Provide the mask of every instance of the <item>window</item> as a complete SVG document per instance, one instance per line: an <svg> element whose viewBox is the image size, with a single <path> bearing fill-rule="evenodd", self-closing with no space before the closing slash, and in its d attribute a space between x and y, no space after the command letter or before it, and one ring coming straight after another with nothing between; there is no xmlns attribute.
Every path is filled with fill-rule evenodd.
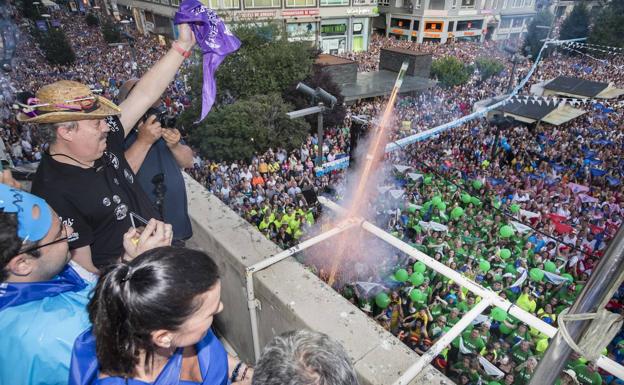
<svg viewBox="0 0 624 385"><path fill-rule="evenodd" d="M452 0L452 9L455 9L457 6L457 0Z"/></svg>
<svg viewBox="0 0 624 385"><path fill-rule="evenodd" d="M420 9L422 4L422 0L414 0L414 5L416 9Z"/></svg>
<svg viewBox="0 0 624 385"><path fill-rule="evenodd" d="M522 27L524 18L514 18L512 24L512 28L517 28Z"/></svg>
<svg viewBox="0 0 624 385"><path fill-rule="evenodd" d="M345 5L349 5L349 0L321 0L320 3L321 6L332 6ZM287 2L296 1L298 2L307 1L308 4L305 6L311 6L315 5L315 0L287 0Z"/></svg>
<svg viewBox="0 0 624 385"><path fill-rule="evenodd" d="M409 29L411 20L409 19L404 19L392 18L391 21L391 27L394 28Z"/></svg>
<svg viewBox="0 0 624 385"><path fill-rule="evenodd" d="M174 6L179 6L180 0L171 0L171 5Z"/></svg>
<svg viewBox="0 0 624 385"><path fill-rule="evenodd" d="M448 28L447 32L452 32L454 31L455 21L449 21Z"/></svg>
<svg viewBox="0 0 624 385"><path fill-rule="evenodd" d="M499 2L498 0L494 0L493 2L493 6L492 9L498 9Z"/></svg>
<svg viewBox="0 0 624 385"><path fill-rule="evenodd" d="M505 29L510 27L511 25L511 18L503 18L501 21L500 28Z"/></svg>
<svg viewBox="0 0 624 385"><path fill-rule="evenodd" d="M504 0L503 6L503 10L504 9L508 7L508 4L509 0Z"/></svg>
<svg viewBox="0 0 624 385"><path fill-rule="evenodd" d="M302 7L315 6L316 4L316 0L286 0L286 6L289 7ZM348 0L347 0L347 4L348 4Z"/></svg>
<svg viewBox="0 0 624 385"><path fill-rule="evenodd" d="M474 8L475 6L475 0L462 0L461 3L461 7L464 8Z"/></svg>
<svg viewBox="0 0 624 385"><path fill-rule="evenodd" d="M370 0L353 0L353 5L363 5L372 4L374 3Z"/></svg>
<svg viewBox="0 0 624 385"><path fill-rule="evenodd" d="M210 8L215 9L239 9L240 7L240 0L204 0Z"/></svg>
<svg viewBox="0 0 624 385"><path fill-rule="evenodd" d="M160 0L160 3L169 5L169 0Z"/></svg>
<svg viewBox="0 0 624 385"><path fill-rule="evenodd" d="M425 27L424 31L427 32L442 32L444 23L443 22L439 22L435 21L437 22L425 22Z"/></svg>
<svg viewBox="0 0 624 385"><path fill-rule="evenodd" d="M419 28L419 22L420 24L419 20L414 20L413 22L413 26L412 30L418 32Z"/></svg>
<svg viewBox="0 0 624 385"><path fill-rule="evenodd" d="M379 0L378 3L379 5L383 5L388 6L389 4L389 0Z"/></svg>
<svg viewBox="0 0 624 385"><path fill-rule="evenodd" d="M264 8L281 7L280 0L244 0L244 6L246 9L249 8Z"/></svg>
<svg viewBox="0 0 624 385"><path fill-rule="evenodd" d="M481 29L483 22L483 20L464 20L462 21L457 21L457 26L456 31L463 31L477 29Z"/></svg>
<svg viewBox="0 0 624 385"><path fill-rule="evenodd" d="M430 0L429 5L429 10L444 10L445 8L445 0Z"/></svg>

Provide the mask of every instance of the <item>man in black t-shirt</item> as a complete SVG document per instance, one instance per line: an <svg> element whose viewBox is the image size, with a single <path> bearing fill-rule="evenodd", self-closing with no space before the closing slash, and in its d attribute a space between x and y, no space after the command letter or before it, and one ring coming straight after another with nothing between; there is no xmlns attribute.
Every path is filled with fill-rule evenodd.
<svg viewBox="0 0 624 385"><path fill-rule="evenodd" d="M78 235L76 240L70 243L70 249L74 260L88 270L94 272L118 261L123 252L123 235L131 225L132 213L146 219L158 218L158 214L136 181L136 177L124 157L123 140L130 130L147 110L162 94L195 43L195 39L188 25L182 24L179 29L179 39L173 43L172 49L145 74L137 84L133 93L118 107L107 99L93 94L88 87L74 81L61 81L42 87L34 97L24 101L22 112L18 117L20 121L47 124L40 127L40 131L50 134L50 148L43 156L33 182L32 192L46 199L67 224L72 226Z"/></svg>

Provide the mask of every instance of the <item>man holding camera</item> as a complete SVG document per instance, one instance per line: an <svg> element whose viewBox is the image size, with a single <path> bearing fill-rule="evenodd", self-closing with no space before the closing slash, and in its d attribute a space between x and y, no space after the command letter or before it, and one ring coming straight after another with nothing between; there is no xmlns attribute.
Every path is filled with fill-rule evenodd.
<svg viewBox="0 0 624 385"><path fill-rule="evenodd" d="M180 142L181 136L180 132L174 128L168 128L174 126L174 121L166 116L167 111L161 107L160 99L150 108L142 119L126 138L124 144L126 149L125 156L133 171L137 176L139 183L166 222L172 224L174 233L174 245L184 246L184 241L192 236L192 230L187 207L187 198L184 179L180 169L193 167L193 153L190 147ZM139 79L132 79L125 82L120 89L118 97L118 103L122 103L130 94Z"/></svg>

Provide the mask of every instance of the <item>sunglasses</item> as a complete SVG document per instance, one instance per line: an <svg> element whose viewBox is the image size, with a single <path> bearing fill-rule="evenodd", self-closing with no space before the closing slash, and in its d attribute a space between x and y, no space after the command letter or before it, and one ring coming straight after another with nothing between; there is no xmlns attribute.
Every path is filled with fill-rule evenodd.
<svg viewBox="0 0 624 385"><path fill-rule="evenodd" d="M23 108L32 110L43 107L52 107L62 109L77 111L81 111L90 112L98 108L98 96L93 95L62 101L64 102L59 104L53 103L40 103L39 104L40 100L36 98L29 98L26 104L20 103L16 103ZM78 105L71 105L67 103L72 103Z"/></svg>
<svg viewBox="0 0 624 385"><path fill-rule="evenodd" d="M62 225L62 233L61 237L55 240L51 241L47 243L29 247L22 249L16 255L27 253L32 253L32 252L43 248L52 245L66 241L71 242L77 238L77 234L73 233L70 235L67 234L67 226Z"/></svg>

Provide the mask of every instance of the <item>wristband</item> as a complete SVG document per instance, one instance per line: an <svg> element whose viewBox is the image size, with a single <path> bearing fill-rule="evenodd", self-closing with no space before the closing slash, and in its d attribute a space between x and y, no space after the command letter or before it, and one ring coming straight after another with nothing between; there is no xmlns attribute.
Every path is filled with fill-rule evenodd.
<svg viewBox="0 0 624 385"><path fill-rule="evenodd" d="M175 50L185 58L187 58L191 55L191 51L189 49L188 51L183 49L178 43L179 42L175 41L172 44L172 48Z"/></svg>
<svg viewBox="0 0 624 385"><path fill-rule="evenodd" d="M239 371L242 364L243 364L241 360L235 367L230 378L230 382L234 382L237 380Z"/></svg>

